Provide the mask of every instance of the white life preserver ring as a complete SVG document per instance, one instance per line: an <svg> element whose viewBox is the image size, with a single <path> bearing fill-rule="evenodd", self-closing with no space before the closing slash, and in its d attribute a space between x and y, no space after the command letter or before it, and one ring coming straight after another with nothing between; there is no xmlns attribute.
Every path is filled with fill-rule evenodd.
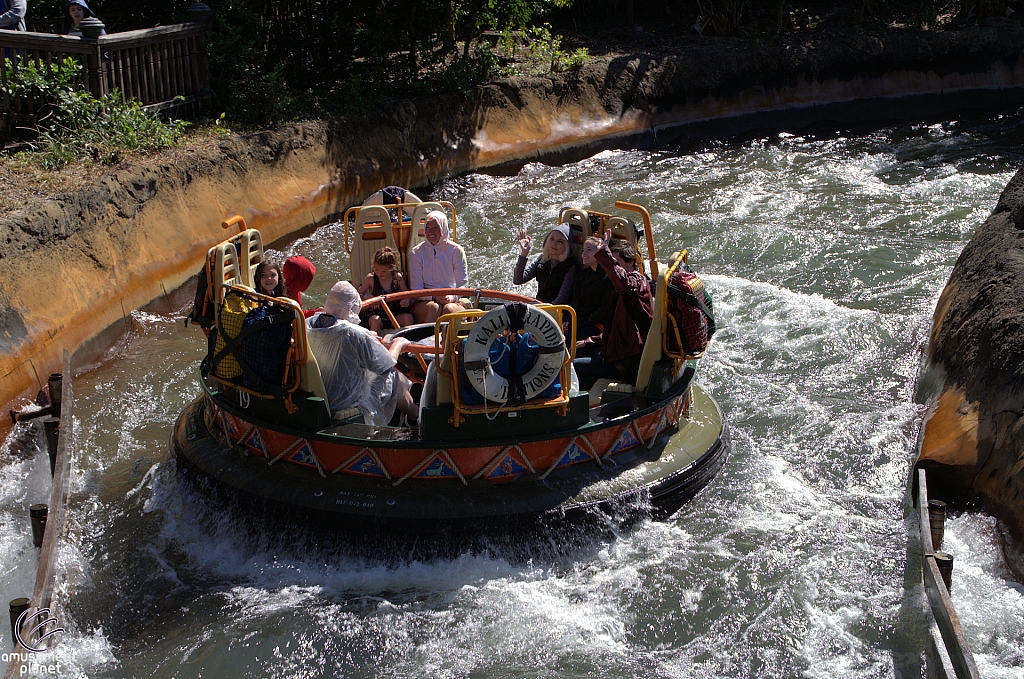
<svg viewBox="0 0 1024 679"><path fill-rule="evenodd" d="M489 360L489 350L496 337L510 326L506 308L502 306L491 310L477 320L467 338L463 359L463 366L471 384L478 393L489 401L505 404L509 397L509 385L507 379L494 372ZM562 330L550 314L533 306L528 306L523 322L524 329L530 332L540 347L538 358L530 370L522 376L526 400L534 398L555 381L561 371L566 349Z"/></svg>

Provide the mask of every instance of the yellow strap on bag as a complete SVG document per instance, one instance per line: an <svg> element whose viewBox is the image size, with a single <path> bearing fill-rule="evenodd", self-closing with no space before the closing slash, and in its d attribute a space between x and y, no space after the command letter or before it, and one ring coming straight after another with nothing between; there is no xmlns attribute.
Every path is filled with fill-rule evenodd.
<svg viewBox="0 0 1024 679"><path fill-rule="evenodd" d="M240 334L244 320L250 311L259 306L257 302L229 292L226 296L220 311L219 320L220 329L217 337L214 352L214 356L225 348L226 344L221 333L226 333L229 338L234 339ZM240 366L232 353L227 353L214 370L214 375L222 379L233 379L238 377L243 373Z"/></svg>

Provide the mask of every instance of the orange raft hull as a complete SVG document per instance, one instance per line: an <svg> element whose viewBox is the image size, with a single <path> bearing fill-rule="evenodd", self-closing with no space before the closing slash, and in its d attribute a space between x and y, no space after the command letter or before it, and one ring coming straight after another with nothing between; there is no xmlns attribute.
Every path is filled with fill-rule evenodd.
<svg viewBox="0 0 1024 679"><path fill-rule="evenodd" d="M556 469L584 463L604 465L619 453L652 443L661 434L677 425L689 398L688 391L667 402L660 408L638 418L587 431L546 440L513 444L444 446L425 444L421 447L389 447L387 441L367 441L363 444L340 443L298 436L245 420L210 402L211 425L249 455L264 458L271 464L288 463L315 469L323 476L337 474L391 480L395 485L409 479L438 481L458 479L465 483L470 479L482 479L495 483L510 483L525 474L536 474L541 480Z"/></svg>

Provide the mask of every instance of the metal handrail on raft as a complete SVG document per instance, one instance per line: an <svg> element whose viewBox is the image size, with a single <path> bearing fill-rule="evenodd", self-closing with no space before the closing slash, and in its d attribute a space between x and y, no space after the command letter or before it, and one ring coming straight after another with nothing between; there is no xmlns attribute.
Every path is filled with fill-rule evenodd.
<svg viewBox="0 0 1024 679"><path fill-rule="evenodd" d="M915 497L919 514L919 524L922 553L923 580L930 610L939 630L946 650L958 679L981 679L965 635L936 561L932 539L926 473L925 469L917 469L917 493Z"/></svg>
<svg viewBox="0 0 1024 679"><path fill-rule="evenodd" d="M48 509L46 526L40 551L36 579L30 605L31 610L49 609L52 603L55 584L57 549L64 532L74 446L72 370L70 351L64 348L62 378L60 422L51 493ZM4 679L12 679L24 675L22 658L31 654L17 643L4 675Z"/></svg>

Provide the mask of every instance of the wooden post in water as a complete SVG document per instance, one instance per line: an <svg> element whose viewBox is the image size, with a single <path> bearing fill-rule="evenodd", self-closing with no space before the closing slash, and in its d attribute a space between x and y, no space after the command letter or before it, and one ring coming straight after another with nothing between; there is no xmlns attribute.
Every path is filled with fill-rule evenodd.
<svg viewBox="0 0 1024 679"><path fill-rule="evenodd" d="M30 514L33 536L33 540L35 547L40 548L43 542L46 523L48 510L47 504L35 504L30 506Z"/></svg>
<svg viewBox="0 0 1024 679"><path fill-rule="evenodd" d="M926 470L918 468L916 472L916 492L920 537L923 561L922 568L923 582L931 616L938 628L953 671L938 676L949 676L953 674L959 679L981 679L964 632L949 595L952 569L952 557L944 552L936 552L932 544L931 518L928 509L931 505L928 496Z"/></svg>
<svg viewBox="0 0 1024 679"><path fill-rule="evenodd" d="M11 600L9 606L10 611L11 633L12 640L17 648L17 640L15 632L17 621L19 617L30 605L30 599L22 597Z"/></svg>
<svg viewBox="0 0 1024 679"><path fill-rule="evenodd" d="M48 382L48 389L51 406L51 414L55 417L60 417L61 403L62 373L54 373L49 375Z"/></svg>
<svg viewBox="0 0 1024 679"><path fill-rule="evenodd" d="M944 524L946 517L946 503L938 500L929 500L928 505L928 509L933 549L937 550L941 547L944 536Z"/></svg>
<svg viewBox="0 0 1024 679"><path fill-rule="evenodd" d="M56 462L57 449L59 441L59 433L60 419L56 417L50 416L43 420L44 427L51 470L51 476L54 474Z"/></svg>
<svg viewBox="0 0 1024 679"><path fill-rule="evenodd" d="M44 532L32 598L20 600L27 608L30 604L34 609L50 608L53 604L56 575L57 548L65 530L66 503L68 498L74 437L73 417L74 413L74 396L72 386L71 353L65 348L62 353L63 362L62 385L62 407L64 415L60 420L61 429L57 444L56 461L47 513L47 528ZM16 653L12 653L2 679L14 679L24 676L26 665L22 662L21 647L15 644ZM21 611L14 613L15 600L11 602L12 627Z"/></svg>
<svg viewBox="0 0 1024 679"><path fill-rule="evenodd" d="M954 560L952 555L946 552L936 551L934 555L935 562L941 575L942 580L945 585L947 592L951 591L951 582Z"/></svg>

